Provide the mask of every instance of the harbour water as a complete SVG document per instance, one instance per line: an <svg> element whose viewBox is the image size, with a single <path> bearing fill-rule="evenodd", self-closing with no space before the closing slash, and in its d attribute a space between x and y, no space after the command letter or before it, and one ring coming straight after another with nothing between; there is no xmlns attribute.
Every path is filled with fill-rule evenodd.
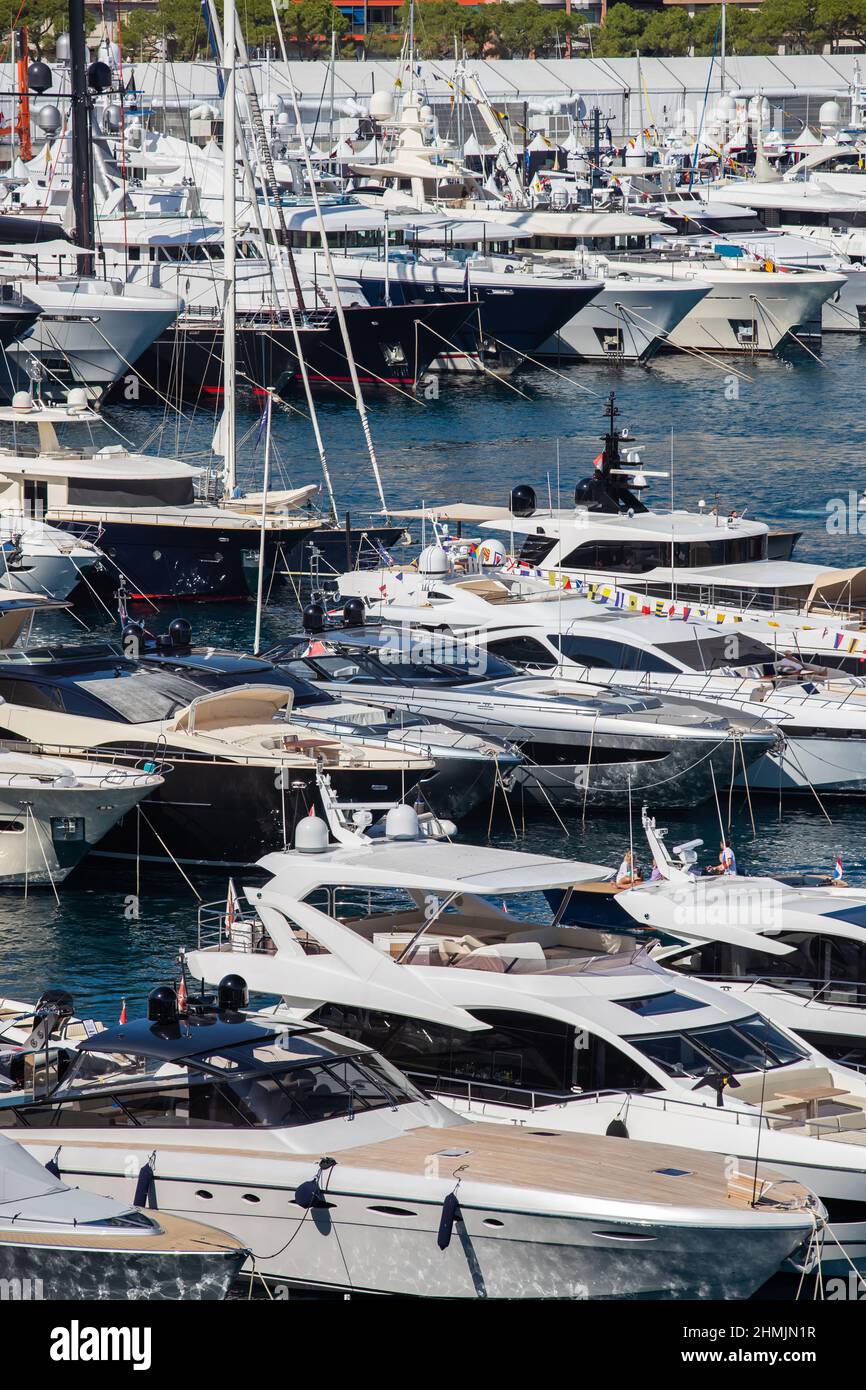
<svg viewBox="0 0 866 1390"><path fill-rule="evenodd" d="M558 374L539 369L515 378L519 393L487 379L449 382L416 404L394 393L370 396L369 409L386 495L394 508L445 499L504 503L515 482L531 482L541 496L567 498L598 452L604 400L612 388L649 469L672 469L672 479L652 479L652 497L692 507L702 498L725 514L733 508L804 531L796 555L839 565L862 564L866 535L858 534L856 509L849 530L827 530L828 502L863 490L866 423L851 403L860 399L866 348L857 338L825 336L820 361L799 350L788 357L712 364L683 356L660 357L648 368L573 367ZM125 997L130 1015L142 1013L145 995L157 980L174 978L177 948L194 941L197 901L225 898L225 881L134 865L106 868L92 858L65 884L58 903L49 889L8 890L0 896L0 944L5 960L4 989L12 996L31 999L48 986L74 983L77 1012L112 1023ZM859 803L831 800L823 808L810 796L781 808L773 798L753 802L754 833L746 797L738 791L731 800L732 836L740 866L754 870L796 866L827 870L841 854L849 882L866 882L866 821ZM535 810L524 825L517 810L517 846L615 865L628 845L628 818L594 813L561 826ZM321 420L340 505L359 521L376 510L375 488L352 402L340 397L322 402ZM122 434L139 444L162 424L162 434L148 448L205 458L214 424L202 414L191 420L132 405L110 407L107 416ZM193 624L195 641L251 649L255 608L250 605L201 605L148 616L157 631L182 610ZM319 480L310 425L300 414L281 411L274 416L274 487ZM258 408L249 403L239 411L240 477L253 488L260 473L262 445L254 446ZM719 825L715 806L671 820L672 838L704 837L707 860L717 858ZM265 644L298 628L298 607L284 586L265 612ZM35 632L34 639L75 640L83 634L78 620L62 616ZM117 632L108 614L93 607L81 613L95 633ZM492 832L497 842L515 844L508 818L498 817ZM480 843L487 839L487 814L461 832ZM643 858L637 805L633 835L638 861ZM727 787L720 808L727 824Z"/></svg>

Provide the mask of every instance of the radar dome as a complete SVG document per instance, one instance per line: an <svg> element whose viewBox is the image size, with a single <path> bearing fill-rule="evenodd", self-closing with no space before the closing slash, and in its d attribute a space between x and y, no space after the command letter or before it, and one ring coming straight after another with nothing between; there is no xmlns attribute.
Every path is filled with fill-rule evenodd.
<svg viewBox="0 0 866 1390"><path fill-rule="evenodd" d="M435 575L445 575L449 573L450 567L450 562L448 554L441 546L431 545L422 550L418 559L418 574Z"/></svg>
<svg viewBox="0 0 866 1390"><path fill-rule="evenodd" d="M33 409L34 403L33 399L29 392L25 391L19 391L13 394L11 405L12 404L13 409L21 411L28 411Z"/></svg>
<svg viewBox="0 0 866 1390"><path fill-rule="evenodd" d="M411 806L401 804L393 807L387 813L385 825L385 833L387 838L395 840L413 840L419 838L420 830L418 815Z"/></svg>
<svg viewBox="0 0 866 1390"><path fill-rule="evenodd" d="M319 816L306 816L298 822L295 833L295 848L297 852L310 854L323 852L328 849L329 839L328 826Z"/></svg>
<svg viewBox="0 0 866 1390"><path fill-rule="evenodd" d="M833 99L822 103L819 112L819 122L822 132L834 132L842 125L842 112L839 103Z"/></svg>
<svg viewBox="0 0 866 1390"><path fill-rule="evenodd" d="M393 116L394 108L393 96L389 91L379 90L372 93L369 103L369 113L372 118L378 121L390 120Z"/></svg>
<svg viewBox="0 0 866 1390"><path fill-rule="evenodd" d="M86 409L88 405L88 399L87 392L84 388L78 387L74 387L67 393L66 402L67 408L71 411L81 411Z"/></svg>

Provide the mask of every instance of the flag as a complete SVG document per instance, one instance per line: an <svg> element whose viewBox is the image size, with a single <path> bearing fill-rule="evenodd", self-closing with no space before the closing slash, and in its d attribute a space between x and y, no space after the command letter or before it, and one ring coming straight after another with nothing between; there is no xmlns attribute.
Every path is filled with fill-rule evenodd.
<svg viewBox="0 0 866 1390"><path fill-rule="evenodd" d="M833 873L833 880L838 882L842 880L844 875L843 867L841 857L837 855Z"/></svg>
<svg viewBox="0 0 866 1390"><path fill-rule="evenodd" d="M177 998L178 1012L181 1014L186 1014L188 1010L188 1001L187 990L184 976L182 974L177 991Z"/></svg>
<svg viewBox="0 0 866 1390"><path fill-rule="evenodd" d="M127 1022L127 1011L125 997L122 1001L119 1019L119 1024L124 1026Z"/></svg>
<svg viewBox="0 0 866 1390"><path fill-rule="evenodd" d="M311 818L315 816L315 806L311 806L308 813L308 818Z"/></svg>
<svg viewBox="0 0 866 1390"><path fill-rule="evenodd" d="M230 936L233 927L236 920L240 913L240 904L233 880L234 879L230 879L228 884L225 913L224 919L226 936Z"/></svg>
<svg viewBox="0 0 866 1390"><path fill-rule="evenodd" d="M593 461L593 466L595 469L599 469L603 462L604 453L599 453Z"/></svg>

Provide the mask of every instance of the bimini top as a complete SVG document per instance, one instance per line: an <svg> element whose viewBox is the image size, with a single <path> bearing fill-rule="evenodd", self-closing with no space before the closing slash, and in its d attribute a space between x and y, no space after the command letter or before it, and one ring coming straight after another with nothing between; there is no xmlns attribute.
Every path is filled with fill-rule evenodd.
<svg viewBox="0 0 866 1390"><path fill-rule="evenodd" d="M404 841L390 838L372 839L359 837L356 844L332 845L318 853L289 850L273 852L260 859L257 865L276 877L269 888L300 899L319 886L331 884L408 889L442 894L469 893L483 896L535 892L612 878L612 870L606 866L502 849L418 838Z"/></svg>

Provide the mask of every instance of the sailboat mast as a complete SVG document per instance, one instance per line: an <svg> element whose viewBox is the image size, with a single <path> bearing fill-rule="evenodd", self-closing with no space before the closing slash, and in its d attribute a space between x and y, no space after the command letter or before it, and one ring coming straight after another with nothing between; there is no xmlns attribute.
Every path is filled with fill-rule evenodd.
<svg viewBox="0 0 866 1390"><path fill-rule="evenodd" d="M272 428L273 390L268 387L266 405L265 445L260 530L260 538L254 647L254 655L258 655L261 648L261 636L264 588L265 555L267 534L267 505L270 480L271 436Z"/></svg>
<svg viewBox="0 0 866 1390"><path fill-rule="evenodd" d="M235 273L236 205L235 160L236 149L235 50L235 0L224 0L223 47L224 90L223 105L224 290L223 335L223 401L222 434L224 494L230 498L236 484L236 420L235 416L236 362L236 296Z"/></svg>
<svg viewBox="0 0 866 1390"><path fill-rule="evenodd" d="M330 253L327 235L308 147L304 138L303 126L298 96L285 55L284 39L276 0L271 0L272 10L279 39L286 63L288 79L297 131L302 151L325 262L331 287L334 308L340 329L344 349L347 359L357 412L360 420L383 514L389 516L380 470L353 353L336 275Z"/></svg>
<svg viewBox="0 0 866 1390"><path fill-rule="evenodd" d="M90 122L90 102L87 86L87 58L85 42L85 15L84 0L70 0L68 9L70 40L71 87L72 199L75 243L87 253L78 257L78 275L87 276L93 274L94 228L93 174Z"/></svg>

